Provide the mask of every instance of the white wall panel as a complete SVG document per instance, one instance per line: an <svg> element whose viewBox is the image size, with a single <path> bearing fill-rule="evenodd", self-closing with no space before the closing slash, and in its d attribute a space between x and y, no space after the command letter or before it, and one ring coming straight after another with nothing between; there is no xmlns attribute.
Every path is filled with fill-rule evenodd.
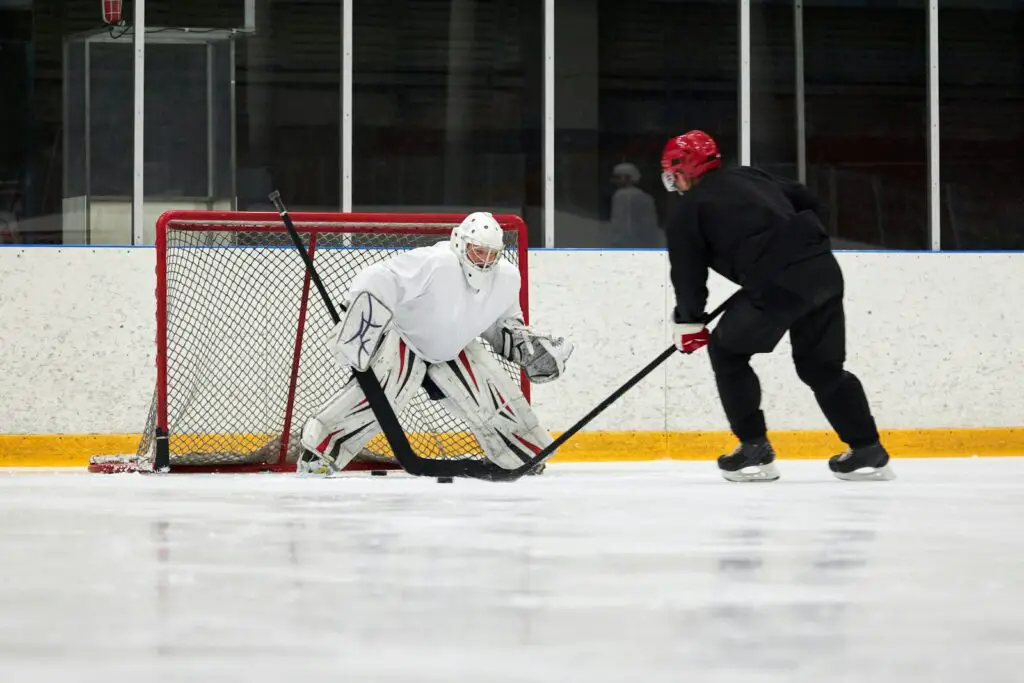
<svg viewBox="0 0 1024 683"><path fill-rule="evenodd" d="M863 379L879 424L885 428L1021 426L1024 422L1024 393L1020 382L1024 365L1024 324L1018 301L1024 291L1024 253L918 253L844 252L839 255L847 280L849 368ZM121 433L141 430L154 384L154 251L148 248L1 248L0 262L0 433ZM568 426L669 345L668 318L672 298L666 255L658 251L535 251L530 258L532 323L540 329L569 337L577 344L565 380L535 387L534 402L547 427L558 431ZM594 430L726 430L705 352L693 356L672 358L591 425ZM774 355L758 359L769 425L776 429L827 429L811 394L794 375L785 339ZM724 299L734 287L714 276L709 307Z"/></svg>

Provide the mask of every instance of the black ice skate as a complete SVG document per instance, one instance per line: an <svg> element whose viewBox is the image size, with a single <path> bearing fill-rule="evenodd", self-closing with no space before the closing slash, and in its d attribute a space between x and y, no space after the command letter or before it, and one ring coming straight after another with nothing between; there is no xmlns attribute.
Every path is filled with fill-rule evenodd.
<svg viewBox="0 0 1024 683"><path fill-rule="evenodd" d="M842 454L834 456L829 460L829 466L834 475L840 479L851 481L886 481L894 479L895 475L889 466L889 455L881 444L877 443L870 446L848 450Z"/></svg>
<svg viewBox="0 0 1024 683"><path fill-rule="evenodd" d="M777 480L780 476L774 464L775 453L770 443L766 439L741 443L731 454L719 456L718 465L722 475L726 480L734 482L764 482Z"/></svg>

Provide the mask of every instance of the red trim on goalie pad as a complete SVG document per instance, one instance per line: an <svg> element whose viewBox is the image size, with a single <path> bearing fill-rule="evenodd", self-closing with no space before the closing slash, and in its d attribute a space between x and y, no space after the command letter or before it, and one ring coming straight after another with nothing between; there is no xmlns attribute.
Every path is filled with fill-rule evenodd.
<svg viewBox="0 0 1024 683"><path fill-rule="evenodd" d="M543 449L539 446L533 444L527 441L522 437L517 434L513 434L511 435L515 438L526 447L536 455L540 453Z"/></svg>
<svg viewBox="0 0 1024 683"><path fill-rule="evenodd" d="M332 438L341 433L344 430L339 430L331 433L317 446L317 451L321 453L321 454L325 452Z"/></svg>
<svg viewBox="0 0 1024 683"><path fill-rule="evenodd" d="M480 391L479 386L473 372L467 356L464 350L459 353L459 358L466 370L469 377L472 381L478 392Z"/></svg>
<svg viewBox="0 0 1024 683"><path fill-rule="evenodd" d="M405 365L406 343L405 345L404 339L399 338L399 350L400 362L399 377L401 378L404 371Z"/></svg>
<svg viewBox="0 0 1024 683"><path fill-rule="evenodd" d="M493 389L497 395L503 406L513 418L517 417L512 409L510 404L503 396L497 388L492 386Z"/></svg>

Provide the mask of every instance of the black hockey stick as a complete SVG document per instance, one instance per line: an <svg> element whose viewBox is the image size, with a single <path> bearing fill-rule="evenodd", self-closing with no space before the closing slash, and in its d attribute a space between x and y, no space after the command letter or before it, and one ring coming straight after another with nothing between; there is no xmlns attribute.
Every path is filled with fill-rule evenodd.
<svg viewBox="0 0 1024 683"><path fill-rule="evenodd" d="M399 463L410 474L431 474L421 471L423 462L414 453L393 409L372 369L362 372L353 369L353 373L379 423L381 428ZM268 196L281 217L294 245L303 259L305 266L323 301L334 324L337 325L341 320L338 310L347 311L343 303L336 308L324 285L302 240L282 200L279 192L275 190Z"/></svg>
<svg viewBox="0 0 1024 683"><path fill-rule="evenodd" d="M467 459L450 461L424 459L415 454L402 427L379 381L371 369L361 372L353 369L353 374L364 394L400 466L409 474L420 476L451 477L458 476L485 479L494 479L506 472L493 463ZM335 325L341 320L338 310L347 311L342 303L336 308L324 285L302 240L277 190L268 196L284 223L294 245L300 254L311 279L314 283Z"/></svg>
<svg viewBox="0 0 1024 683"><path fill-rule="evenodd" d="M515 470L501 470L492 480L512 481L523 476L535 467L546 460L561 446L630 389L652 372L671 356L679 352L674 344L663 351L657 357L623 384L587 414L531 459ZM736 291L704 318L704 325L709 324L723 313L740 292Z"/></svg>

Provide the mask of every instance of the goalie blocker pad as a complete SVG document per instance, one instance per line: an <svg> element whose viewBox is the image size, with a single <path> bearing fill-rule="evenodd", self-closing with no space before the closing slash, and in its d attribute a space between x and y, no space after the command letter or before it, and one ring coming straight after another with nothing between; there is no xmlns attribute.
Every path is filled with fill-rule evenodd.
<svg viewBox="0 0 1024 683"><path fill-rule="evenodd" d="M448 411L468 424L491 462L506 470L518 469L554 440L542 427L519 387L493 357L477 340L469 344L453 361L428 365L427 375L444 397L440 399Z"/></svg>
<svg viewBox="0 0 1024 683"><path fill-rule="evenodd" d="M327 345L328 350L340 365L353 367L357 370L364 372L370 367L380 348L386 330L393 317L392 311L379 299L369 292L361 290L350 303L344 319L333 328L328 336Z"/></svg>

